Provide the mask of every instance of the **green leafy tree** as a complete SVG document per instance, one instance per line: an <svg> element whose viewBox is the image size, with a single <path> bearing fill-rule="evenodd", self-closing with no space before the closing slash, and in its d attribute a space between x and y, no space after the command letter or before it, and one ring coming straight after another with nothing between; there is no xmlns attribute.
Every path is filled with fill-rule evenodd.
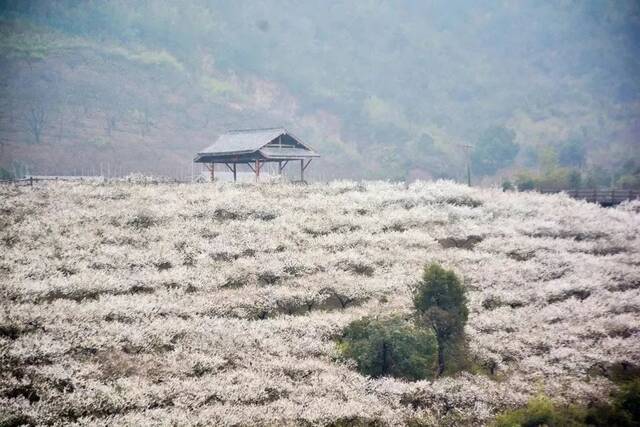
<svg viewBox="0 0 640 427"><path fill-rule="evenodd" d="M445 373L451 373L466 368L468 363L464 329L468 316L465 290L460 280L453 271L443 269L440 265L433 263L425 268L421 281L416 288L414 294L414 305L420 316L422 323L426 326L433 328L438 342L438 375Z"/></svg>
<svg viewBox="0 0 640 427"><path fill-rule="evenodd" d="M515 138L515 132L504 127L491 127L482 133L476 144L472 153L472 164L475 171L480 174L487 175L493 174L498 170L512 164L519 150L518 144L514 142Z"/></svg>
<svg viewBox="0 0 640 427"><path fill-rule="evenodd" d="M364 374L374 377L389 376L404 378L414 380L433 378L436 369L437 355L437 340L431 330L421 328L399 317L395 317L388 319L381 320L370 318L364 318L353 322L345 328L339 349L343 356L355 360L359 371Z"/></svg>

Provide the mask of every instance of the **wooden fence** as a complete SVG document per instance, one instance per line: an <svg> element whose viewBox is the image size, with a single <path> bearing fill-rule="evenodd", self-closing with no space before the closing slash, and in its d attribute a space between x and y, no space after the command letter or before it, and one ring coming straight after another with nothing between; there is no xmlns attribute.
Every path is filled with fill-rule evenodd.
<svg viewBox="0 0 640 427"><path fill-rule="evenodd" d="M11 184L19 186L33 186L33 184L38 182L55 181L95 181L98 177L73 177L63 176L59 177L39 176L29 176L31 177L17 179L7 180L0 180L0 184Z"/></svg>
<svg viewBox="0 0 640 427"><path fill-rule="evenodd" d="M546 194L558 193L563 192L573 198L584 200L606 206L616 205L626 200L631 200L640 199L640 190L610 189L573 189L563 190L541 189L540 192Z"/></svg>
<svg viewBox="0 0 640 427"><path fill-rule="evenodd" d="M0 180L0 184L11 184L19 186L33 186L33 181L34 183L35 179L31 177L27 178L21 179L3 180Z"/></svg>
<svg viewBox="0 0 640 427"><path fill-rule="evenodd" d="M93 176L32 176L24 178L7 180L0 180L0 184L4 184L20 186L32 186L36 183L41 182L55 182L60 181L83 182L83 181L94 182L99 181L105 179L103 177Z"/></svg>
<svg viewBox="0 0 640 427"><path fill-rule="evenodd" d="M59 181L82 182L127 182L125 177L111 178L107 178L100 176L31 176L26 178L5 180L0 180L0 184L22 186L32 186L36 183L41 182L54 182ZM175 179L163 178L149 183L178 184L191 183L191 180L181 180Z"/></svg>

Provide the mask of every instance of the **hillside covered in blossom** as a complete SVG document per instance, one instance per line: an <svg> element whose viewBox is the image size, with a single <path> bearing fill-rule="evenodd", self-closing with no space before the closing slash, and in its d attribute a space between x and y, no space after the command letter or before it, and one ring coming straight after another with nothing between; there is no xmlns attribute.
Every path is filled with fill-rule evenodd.
<svg viewBox="0 0 640 427"><path fill-rule="evenodd" d="M482 425L490 422L498 412L521 405L540 391L561 401L585 403L605 398L615 386L612 378L640 361L640 206L636 201L608 209L559 195L503 192L495 189L473 189L441 180L435 183L337 182L304 186L283 183L254 185L129 183L57 183L0 189L0 421L37 424L126 425L170 424L183 425L366 425ZM476 369L428 382L363 376L338 355L335 340L351 320L411 311L411 288L427 262L437 262L457 272L467 290L469 313L466 332Z"/></svg>

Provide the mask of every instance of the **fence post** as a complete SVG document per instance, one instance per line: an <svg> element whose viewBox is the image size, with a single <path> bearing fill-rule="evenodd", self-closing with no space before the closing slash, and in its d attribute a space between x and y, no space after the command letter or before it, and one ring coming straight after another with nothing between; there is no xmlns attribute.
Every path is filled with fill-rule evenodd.
<svg viewBox="0 0 640 427"><path fill-rule="evenodd" d="M29 184L32 188L33 186L33 178L31 175L29 178Z"/></svg>

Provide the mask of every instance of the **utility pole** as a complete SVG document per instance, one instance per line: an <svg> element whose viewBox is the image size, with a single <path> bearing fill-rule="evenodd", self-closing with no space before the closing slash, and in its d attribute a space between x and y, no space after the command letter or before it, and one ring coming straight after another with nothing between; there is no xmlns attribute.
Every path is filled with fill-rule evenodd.
<svg viewBox="0 0 640 427"><path fill-rule="evenodd" d="M457 144L464 150L465 154L466 168L467 182L468 186L471 186L471 179L470 158L470 152L473 147L472 145L468 144Z"/></svg>

